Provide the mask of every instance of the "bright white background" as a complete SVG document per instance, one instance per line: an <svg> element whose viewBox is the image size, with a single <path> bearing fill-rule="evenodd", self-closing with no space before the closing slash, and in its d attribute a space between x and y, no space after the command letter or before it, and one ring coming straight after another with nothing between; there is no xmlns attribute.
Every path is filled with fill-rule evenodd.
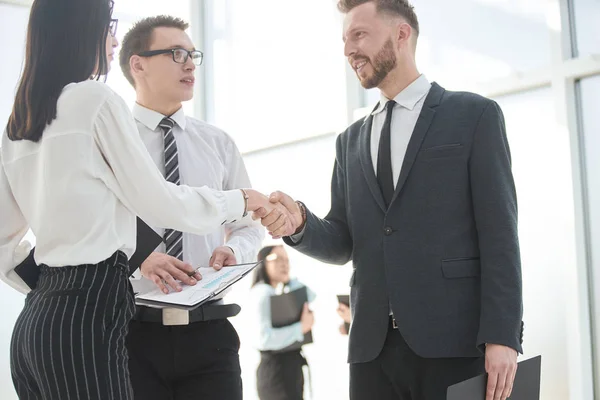
<svg viewBox="0 0 600 400"><path fill-rule="evenodd" d="M600 52L598 25L600 6L596 0L459 0L452 2L437 0L414 0L422 26L418 57L421 72L449 89L478 91L499 101L505 113L519 203L525 310L525 358L543 354L542 400L592 400L591 324L596 323L596 337L600 328L600 304L590 308L588 290L595 281L595 295L600 303L600 264L593 250L600 241L600 215L597 205L600 194L597 155L600 151L597 110L600 84L597 76L578 80L584 73L567 78L569 61L561 61L555 38L572 34L573 57L579 55L578 62L592 61ZM199 69L198 100L185 105L187 113L204 118L231 133L243 152L253 185L266 193L279 188L302 200L321 217L329 209L329 184L334 155L335 136L349 121L347 115L360 115L379 98L376 91L362 91L344 65L341 42L341 21L333 1L231 0L197 0L192 11L191 0L116 0L116 17L120 18L119 37L124 34L132 22L141 17L166 12L191 20L197 47L205 51L205 65ZM311 365L314 399L347 399L348 370L345 362L347 339L339 334L335 295L348 292L349 267L326 266L290 250L292 273L316 291L314 342L304 350ZM0 2L0 32L5 56L0 66L0 126L4 126L9 114L21 65L28 8ZM0 399L14 400L7 353L13 325L22 305L22 296L0 283ZM250 345L255 319L248 307L232 320L240 335L245 399L256 399L255 376L258 354ZM108 83L131 104L136 97L115 64ZM228 298L245 306L250 282L248 278ZM571 10L571 27L564 24L568 4ZM565 88L577 88L574 97L565 96ZM544 83L539 76L559 76ZM585 148L573 147L579 137Z"/></svg>

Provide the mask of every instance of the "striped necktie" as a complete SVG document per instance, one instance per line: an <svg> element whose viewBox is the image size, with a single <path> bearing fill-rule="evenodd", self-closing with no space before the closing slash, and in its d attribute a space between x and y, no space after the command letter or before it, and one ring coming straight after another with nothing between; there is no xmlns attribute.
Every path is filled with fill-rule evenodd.
<svg viewBox="0 0 600 400"><path fill-rule="evenodd" d="M163 131L164 147L165 177L167 181L177 185L180 185L180 179L177 148L176 142L173 134L173 130L175 123L171 118L165 117L159 124ZM166 245L166 253L181 260L183 259L183 236L182 232L170 229L165 229L164 238Z"/></svg>

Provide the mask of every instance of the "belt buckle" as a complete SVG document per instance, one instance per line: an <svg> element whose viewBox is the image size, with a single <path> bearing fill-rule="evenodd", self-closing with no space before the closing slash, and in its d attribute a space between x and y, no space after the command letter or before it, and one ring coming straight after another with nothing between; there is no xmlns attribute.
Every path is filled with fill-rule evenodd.
<svg viewBox="0 0 600 400"><path fill-rule="evenodd" d="M396 321L394 316L393 315L391 316L392 320L392 328L394 329L398 329L398 325Z"/></svg>
<svg viewBox="0 0 600 400"><path fill-rule="evenodd" d="M185 310L178 309L172 308L162 308L162 325L166 326L189 325L189 311Z"/></svg>

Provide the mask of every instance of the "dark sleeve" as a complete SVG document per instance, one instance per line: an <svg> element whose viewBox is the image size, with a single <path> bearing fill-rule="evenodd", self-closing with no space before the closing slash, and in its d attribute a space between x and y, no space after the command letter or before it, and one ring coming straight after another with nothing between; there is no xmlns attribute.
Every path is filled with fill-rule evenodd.
<svg viewBox="0 0 600 400"><path fill-rule="evenodd" d="M331 186L331 209L324 219L319 218L307 209L307 220L301 241L295 242L288 237L284 238L285 243L293 247L302 253L326 263L345 265L351 258L353 245L347 222L346 201L346 173L341 135L337 137L336 148L336 157Z"/></svg>
<svg viewBox="0 0 600 400"><path fill-rule="evenodd" d="M517 203L515 186L511 169L511 160L503 114L497 103L491 101L484 109L474 135L469 164L470 181L474 214L478 234L481 262L481 313L477 344L481 345L485 343L506 345L522 353L521 341L522 329L522 284L520 256L517 227Z"/></svg>

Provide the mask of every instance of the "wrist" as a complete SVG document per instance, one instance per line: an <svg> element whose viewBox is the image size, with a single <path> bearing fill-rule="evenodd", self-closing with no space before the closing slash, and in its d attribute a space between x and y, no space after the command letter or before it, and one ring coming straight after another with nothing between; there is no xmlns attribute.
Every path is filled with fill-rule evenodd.
<svg viewBox="0 0 600 400"><path fill-rule="evenodd" d="M300 211L301 217L302 219L300 224L296 230L293 235L295 235L303 231L305 227L307 218L306 213L306 208L303 202L299 201L294 202L296 203Z"/></svg>
<svg viewBox="0 0 600 400"><path fill-rule="evenodd" d="M247 191L244 189L240 189L244 198L244 211L242 217L243 218L247 216L248 214L249 197Z"/></svg>

